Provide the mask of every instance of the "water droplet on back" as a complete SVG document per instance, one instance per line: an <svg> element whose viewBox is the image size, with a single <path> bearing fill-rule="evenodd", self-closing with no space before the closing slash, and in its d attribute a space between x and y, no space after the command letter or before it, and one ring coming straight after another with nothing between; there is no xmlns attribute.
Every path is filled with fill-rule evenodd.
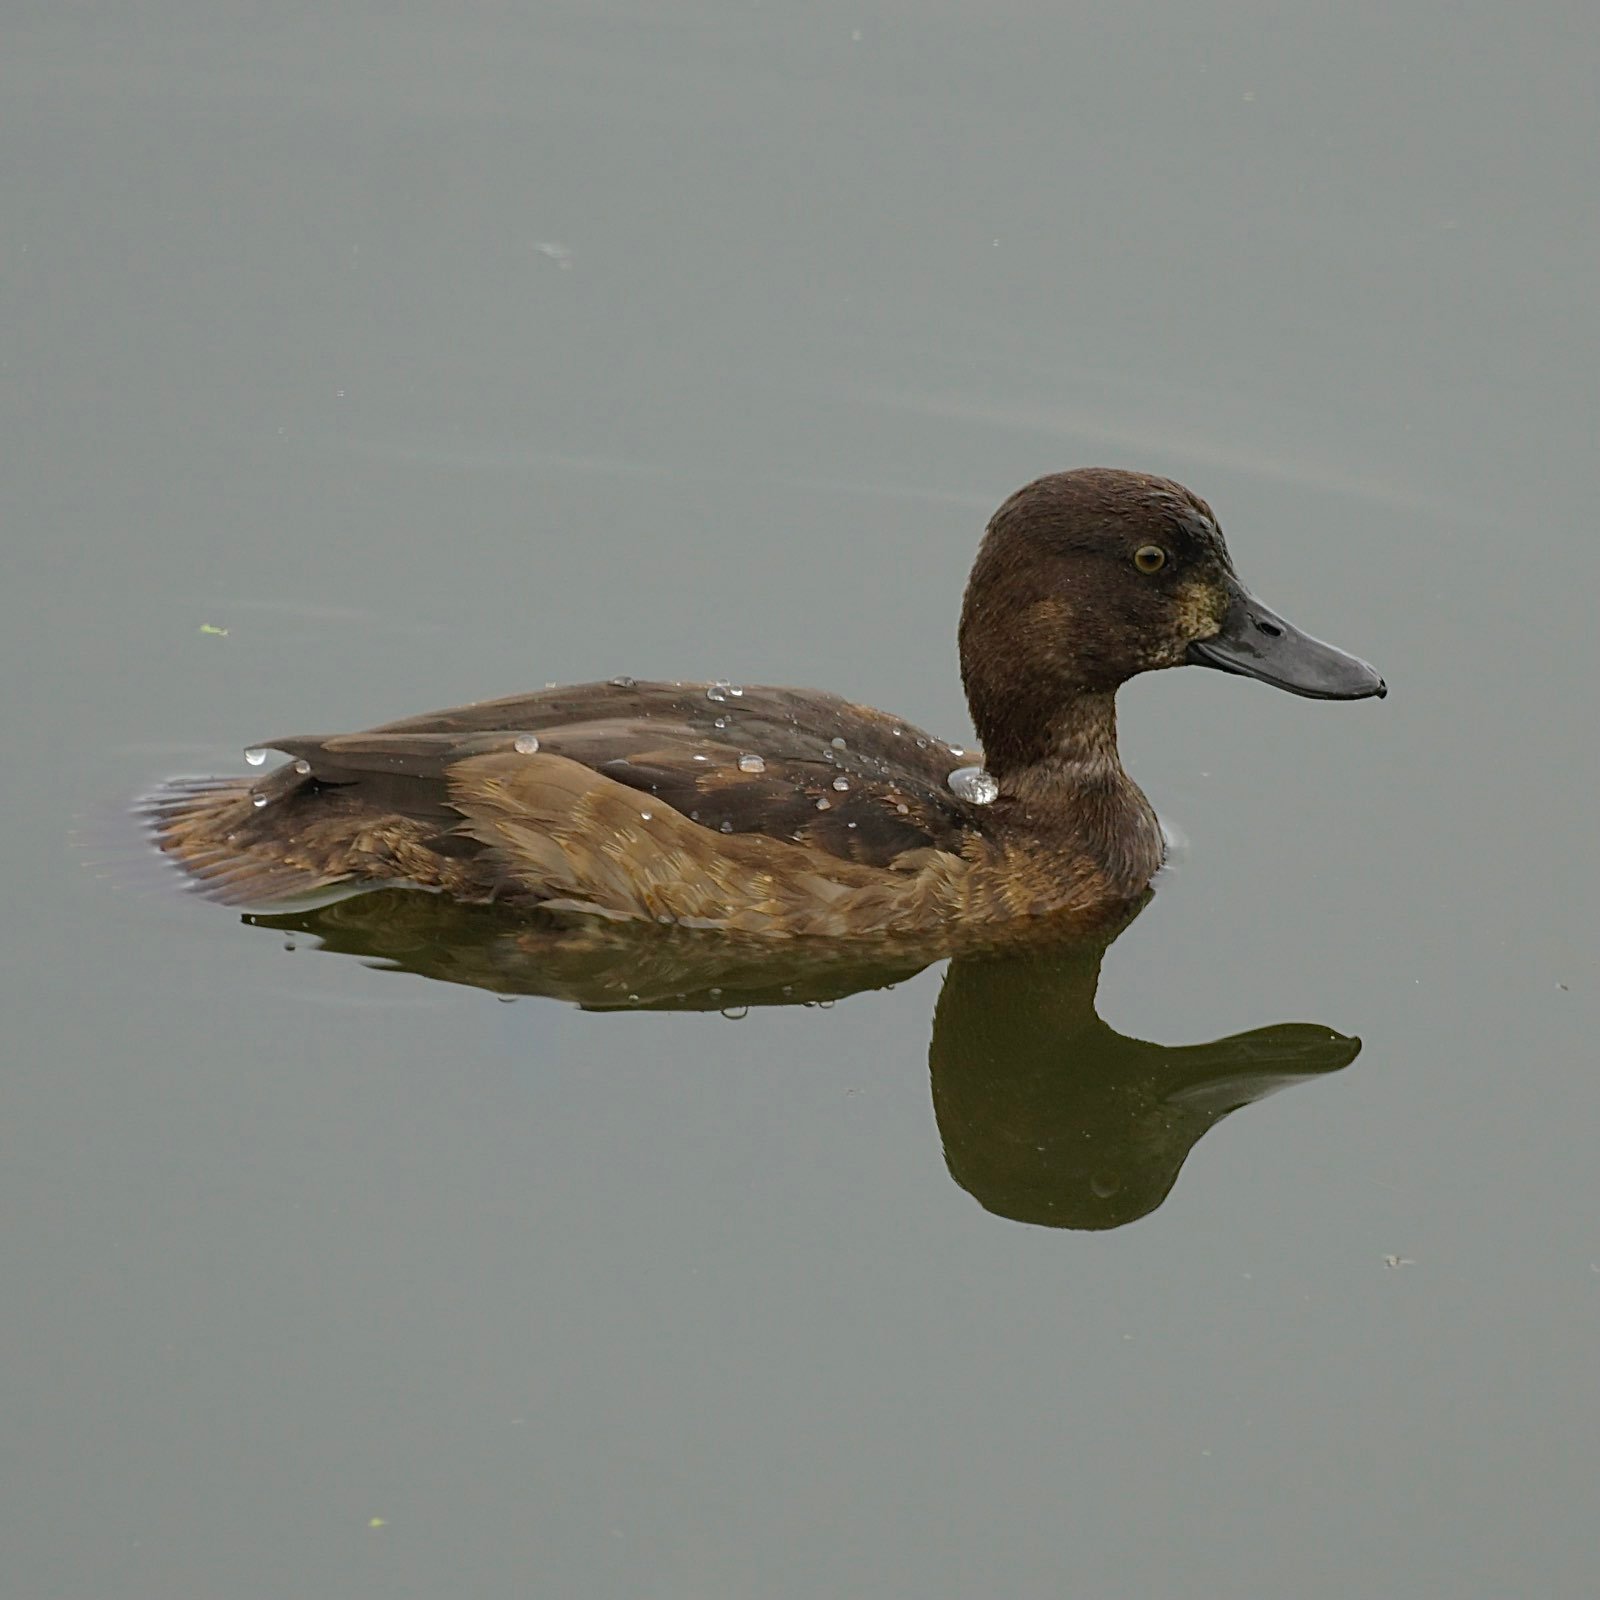
<svg viewBox="0 0 1600 1600"><path fill-rule="evenodd" d="M825 796L816 799L815 808L819 810L826 810L831 808L832 802Z"/></svg>
<svg viewBox="0 0 1600 1600"><path fill-rule="evenodd" d="M302 776L309 775L311 771L311 764L306 759L299 759L294 762L293 769L295 773Z"/></svg>
<svg viewBox="0 0 1600 1600"><path fill-rule="evenodd" d="M622 688L633 688L637 686L637 680L631 676L620 675L609 678L608 683L612 686Z"/></svg>
<svg viewBox="0 0 1600 1600"><path fill-rule="evenodd" d="M842 776L832 779L832 787L837 791L848 791L850 787L849 780Z"/></svg>
<svg viewBox="0 0 1600 1600"><path fill-rule="evenodd" d="M740 770L747 773L759 773L765 771L766 765L764 760L759 754L747 753L739 756L737 764Z"/></svg>
<svg viewBox="0 0 1600 1600"><path fill-rule="evenodd" d="M969 766L956 769L948 775L947 782L951 791L959 798L973 804L988 805L998 798L1000 787L997 780L982 767Z"/></svg>
<svg viewBox="0 0 1600 1600"><path fill-rule="evenodd" d="M842 750L846 748L846 742L844 738L840 736L834 736L830 742L832 747L837 750Z"/></svg>
<svg viewBox="0 0 1600 1600"><path fill-rule="evenodd" d="M258 809L264 807L267 803L268 797L263 794L257 794L252 796L252 806Z"/></svg>
<svg viewBox="0 0 1600 1600"><path fill-rule="evenodd" d="M516 753L527 755L537 753L540 747L540 742L536 735L530 734L517 735L513 742L513 748Z"/></svg>
<svg viewBox="0 0 1600 1600"><path fill-rule="evenodd" d="M717 703L724 703L728 697L728 692L731 686L726 680L717 680L706 689L706 698Z"/></svg>
<svg viewBox="0 0 1600 1600"><path fill-rule="evenodd" d="M244 749L244 760L249 766L258 767L264 764L267 758L267 749L258 747L253 747Z"/></svg>

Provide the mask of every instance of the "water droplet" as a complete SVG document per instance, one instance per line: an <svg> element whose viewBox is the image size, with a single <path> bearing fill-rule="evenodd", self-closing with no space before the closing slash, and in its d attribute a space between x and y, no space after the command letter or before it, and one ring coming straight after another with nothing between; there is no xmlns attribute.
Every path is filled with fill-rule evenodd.
<svg viewBox="0 0 1600 1600"><path fill-rule="evenodd" d="M718 729L726 729L729 725L729 719L726 717L719 717L714 720L714 727Z"/></svg>
<svg viewBox="0 0 1600 1600"><path fill-rule="evenodd" d="M724 703L728 697L728 692L731 686L726 680L717 680L706 689L706 698L717 703Z"/></svg>
<svg viewBox="0 0 1600 1600"><path fill-rule="evenodd" d="M832 786L834 790L842 792L848 791L850 787L849 780L842 776L832 779Z"/></svg>
<svg viewBox="0 0 1600 1600"><path fill-rule="evenodd" d="M997 799L1000 791L998 780L981 767L969 766L954 770L947 777L947 785L956 796L972 804L987 805Z"/></svg>
<svg viewBox="0 0 1600 1600"><path fill-rule="evenodd" d="M258 747L252 747L244 750L244 759L247 765L254 767L261 767L267 759L267 749Z"/></svg>
<svg viewBox="0 0 1600 1600"><path fill-rule="evenodd" d="M637 686L637 680L631 676L619 675L611 678L608 681L611 686L630 689Z"/></svg>
<svg viewBox="0 0 1600 1600"><path fill-rule="evenodd" d="M709 996L714 997L720 996L723 992L722 987L711 987L708 991Z"/></svg>
<svg viewBox="0 0 1600 1600"><path fill-rule="evenodd" d="M826 810L831 808L832 802L825 796L816 799L815 808L819 810Z"/></svg>
<svg viewBox="0 0 1600 1600"><path fill-rule="evenodd" d="M847 822L847 828L853 830L858 828L858 823L854 821Z"/></svg>
<svg viewBox="0 0 1600 1600"><path fill-rule="evenodd" d="M901 727L895 727L892 731L894 737L898 738L903 737L904 731Z"/></svg>
<svg viewBox="0 0 1600 1600"><path fill-rule="evenodd" d="M524 734L516 737L513 742L513 748L516 753L527 755L537 753L540 747L540 742L536 735Z"/></svg>
<svg viewBox="0 0 1600 1600"><path fill-rule="evenodd" d="M309 775L311 771L311 765L308 760L301 759L294 762L293 770L297 774L302 776Z"/></svg>
<svg viewBox="0 0 1600 1600"><path fill-rule="evenodd" d="M917 749L926 749L928 744L927 738L918 737L915 741Z"/></svg>
<svg viewBox="0 0 1600 1600"><path fill-rule="evenodd" d="M689 814L691 821L699 821L699 814L698 810L691 810Z"/></svg>
<svg viewBox="0 0 1600 1600"><path fill-rule="evenodd" d="M896 805L896 812L903 815L909 814L909 807L906 803L902 802Z"/></svg>
<svg viewBox="0 0 1600 1600"><path fill-rule="evenodd" d="M729 695L735 698L742 697L745 693L745 689L738 685L730 684L727 686Z"/></svg>
<svg viewBox="0 0 1600 1600"><path fill-rule="evenodd" d="M692 759L697 762L705 762L709 760L709 757L703 753L697 753L693 755Z"/></svg>
<svg viewBox="0 0 1600 1600"><path fill-rule="evenodd" d="M252 805L257 809L265 807L268 802L268 797L263 794L257 794L252 796Z"/></svg>
<svg viewBox="0 0 1600 1600"><path fill-rule="evenodd" d="M947 744L946 748L950 754L959 757L966 753L964 748L951 744Z"/></svg>
<svg viewBox="0 0 1600 1600"><path fill-rule="evenodd" d="M747 773L759 773L765 770L766 764L763 758L758 754L748 753L740 755L737 764L740 770Z"/></svg>
<svg viewBox="0 0 1600 1600"><path fill-rule="evenodd" d="M837 750L842 750L846 748L846 742L844 738L840 736L834 736L830 742L832 747Z"/></svg>
<svg viewBox="0 0 1600 1600"><path fill-rule="evenodd" d="M639 814L641 820L647 822L653 819L653 813L649 811L641 811Z"/></svg>
<svg viewBox="0 0 1600 1600"><path fill-rule="evenodd" d="M731 821L724 819L719 826L720 833L729 834L733 831L733 825Z"/></svg>
<svg viewBox="0 0 1600 1600"><path fill-rule="evenodd" d="M742 1020L748 1016L750 1008L745 1006L722 1008L720 1015L730 1021Z"/></svg>

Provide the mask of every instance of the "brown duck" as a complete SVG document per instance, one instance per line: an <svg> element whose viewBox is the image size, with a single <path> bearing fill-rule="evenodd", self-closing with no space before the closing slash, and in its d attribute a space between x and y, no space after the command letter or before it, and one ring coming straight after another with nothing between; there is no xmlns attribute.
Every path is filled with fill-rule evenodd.
<svg viewBox="0 0 1600 1600"><path fill-rule="evenodd" d="M1106 468L1045 476L1012 495L990 521L966 590L958 635L963 682L983 753L948 744L897 718L819 690L614 680L477 703L342 735L277 738L265 744L292 759L258 779L178 780L148 802L157 842L207 895L231 904L265 905L398 884L423 885L468 901L776 935L859 936L995 933L1023 918L1106 918L1142 895L1163 857L1163 836L1151 805L1122 767L1116 746L1114 692L1135 673L1194 662L1320 699L1382 697L1386 685L1370 665L1302 633L1253 598L1238 580L1212 510L1190 491L1167 479Z"/></svg>

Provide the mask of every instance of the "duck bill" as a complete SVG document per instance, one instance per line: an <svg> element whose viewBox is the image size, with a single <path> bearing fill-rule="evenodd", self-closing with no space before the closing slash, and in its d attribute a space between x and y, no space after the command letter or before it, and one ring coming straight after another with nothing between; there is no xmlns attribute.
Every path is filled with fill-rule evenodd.
<svg viewBox="0 0 1600 1600"><path fill-rule="evenodd" d="M1240 587L1234 587L1231 603L1218 634L1189 644L1188 662L1250 677L1289 692L1318 699L1353 699L1385 696L1387 684L1370 664L1304 633Z"/></svg>

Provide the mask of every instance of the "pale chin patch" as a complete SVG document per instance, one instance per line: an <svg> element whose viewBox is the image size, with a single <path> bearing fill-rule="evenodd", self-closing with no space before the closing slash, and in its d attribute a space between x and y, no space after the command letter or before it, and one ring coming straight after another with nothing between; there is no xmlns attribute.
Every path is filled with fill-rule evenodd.
<svg viewBox="0 0 1600 1600"><path fill-rule="evenodd" d="M1175 597L1174 609L1176 614L1177 630L1187 642L1198 641L1213 637L1220 632L1226 615L1226 597L1212 585L1192 581L1183 586Z"/></svg>

